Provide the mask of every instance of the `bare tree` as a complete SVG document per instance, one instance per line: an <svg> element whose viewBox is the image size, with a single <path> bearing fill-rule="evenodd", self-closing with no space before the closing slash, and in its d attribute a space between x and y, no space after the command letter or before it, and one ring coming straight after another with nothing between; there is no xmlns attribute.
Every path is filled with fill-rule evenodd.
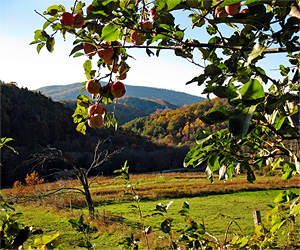
<svg viewBox="0 0 300 250"><path fill-rule="evenodd" d="M91 180L88 180L89 175L92 170L96 170L105 162L109 159L116 154L121 152L121 150L116 150L110 153L106 150L101 149L101 147L107 140L98 141L94 151L94 155L93 160L88 169L80 167L75 164L69 159L64 156L61 150L48 146L42 149L38 152L31 155L30 159L23 163L22 166L27 165L32 165L32 171L38 169L44 169L46 163L53 162L62 162L71 166L74 171L70 171L78 180L83 189L66 187L59 188L51 192L43 195L46 196L52 195L54 194L72 192L79 193L85 196L86 203L89 211L89 216L93 217L95 211L90 191L91 186L99 175L99 171Z"/></svg>

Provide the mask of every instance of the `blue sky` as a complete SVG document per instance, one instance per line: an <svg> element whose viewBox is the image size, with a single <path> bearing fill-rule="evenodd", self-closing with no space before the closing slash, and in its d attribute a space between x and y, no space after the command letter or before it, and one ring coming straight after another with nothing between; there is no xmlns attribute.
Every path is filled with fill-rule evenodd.
<svg viewBox="0 0 300 250"><path fill-rule="evenodd" d="M0 79L6 82L14 81L17 82L19 87L26 87L33 90L48 85L60 85L81 82L86 80L83 69L83 62L88 58L84 57L74 58L68 56L72 48L73 37L68 36L66 41L56 36L55 52L49 53L46 49L42 49L41 53L37 54L35 45L28 45L33 40L34 30L41 29L44 22L43 18L34 12L34 9L41 13L50 6L59 3L65 6L68 11L75 1L69 0L0 0L0 52L1 56L0 65L1 70ZM188 62L182 58L176 57L172 51L162 51L159 58L155 57L148 58L144 49L135 49L128 52L137 59L128 61L128 63L131 68L123 82L130 85L155 87L169 89L184 92L195 95L201 96L202 89L195 84L185 85L185 83L194 77L202 73L202 69ZM276 56L269 56L264 60L263 65L275 78L279 76L279 72L275 70L279 59L283 64L285 59L277 54ZM190 24L184 17L189 13L181 11L176 14L176 22L181 24L181 28L189 28ZM202 42L207 42L207 36L205 32L195 29L192 34Z"/></svg>

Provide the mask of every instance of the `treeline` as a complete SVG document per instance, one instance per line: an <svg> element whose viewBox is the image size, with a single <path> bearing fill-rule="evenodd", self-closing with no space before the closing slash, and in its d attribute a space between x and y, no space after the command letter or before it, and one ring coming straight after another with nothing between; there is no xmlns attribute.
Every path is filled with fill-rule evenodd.
<svg viewBox="0 0 300 250"><path fill-rule="evenodd" d="M127 123L123 127L128 131L145 136L152 139L157 142L173 145L183 144L191 142L195 140L194 136L198 129L202 128L209 129L215 132L228 126L224 122L216 125L206 125L201 119L201 117L211 110L222 106L223 107L232 108L225 99L215 98L211 100L206 100L201 102L179 108L175 110L171 110L158 113L145 117L138 118Z"/></svg>
<svg viewBox="0 0 300 250"><path fill-rule="evenodd" d="M124 132L121 127L116 131L102 128L98 129L88 128L85 136L75 130L75 125L72 120L73 109L58 102L54 102L49 98L38 92L34 91L30 91L26 88L20 88L13 84L6 84L1 82L0 88L1 98L1 137L13 138L15 140L9 143L13 147L20 153L15 155L11 150L4 148L1 149L1 186L10 186L16 180L24 180L27 174L37 167L36 162L31 161L34 155L49 146L61 150L64 156L80 167L87 168L93 162L94 150L98 140L107 140L102 149L111 152L118 150L122 150L118 154L101 166L97 171L105 175L111 175L114 170L121 168L127 159L130 168L130 172L141 173L164 170L182 167L183 160L189 149L188 147L169 147L165 145L159 145L152 142L146 138L131 132ZM71 169L68 165L58 159L53 159L38 167L38 171L40 175L44 176L47 180L51 181L51 174L57 171L65 169Z"/></svg>

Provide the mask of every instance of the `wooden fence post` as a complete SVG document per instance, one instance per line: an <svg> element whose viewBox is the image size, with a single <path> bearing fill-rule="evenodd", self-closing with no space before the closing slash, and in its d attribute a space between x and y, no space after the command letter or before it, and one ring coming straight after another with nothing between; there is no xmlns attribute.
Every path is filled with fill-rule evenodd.
<svg viewBox="0 0 300 250"><path fill-rule="evenodd" d="M257 227L257 225L261 223L261 218L260 211L256 210L257 211L253 211L253 214L255 227Z"/></svg>

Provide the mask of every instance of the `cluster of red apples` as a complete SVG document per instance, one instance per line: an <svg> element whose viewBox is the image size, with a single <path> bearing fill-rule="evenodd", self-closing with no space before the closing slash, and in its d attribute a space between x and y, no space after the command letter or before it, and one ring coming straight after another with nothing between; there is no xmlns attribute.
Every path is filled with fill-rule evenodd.
<svg viewBox="0 0 300 250"><path fill-rule="evenodd" d="M139 29L137 30L132 30L130 35L131 41L133 44L137 45L141 45L145 42L146 38L146 34L151 32L153 29L153 23L149 21L144 21L146 22L140 22L139 25ZM153 9L150 11L150 15L153 21L155 19L159 16L158 15L157 10Z"/></svg>
<svg viewBox="0 0 300 250"><path fill-rule="evenodd" d="M226 6L221 8L217 7L215 10L215 13L214 13L217 18L225 18L229 15L233 16L239 13L247 13L250 11L247 9L245 9L241 11L241 4L239 3L235 4L234 4ZM220 1L216 3L218 4L222 3Z"/></svg>
<svg viewBox="0 0 300 250"><path fill-rule="evenodd" d="M83 15L82 15L78 13L77 12L74 16L73 14L68 12L64 12L60 17L60 21L63 26L70 26L75 28L79 28L83 27L84 23L85 23Z"/></svg>
<svg viewBox="0 0 300 250"><path fill-rule="evenodd" d="M83 45L84 52L86 55L91 57L97 54L110 67L112 73L118 73L118 80L122 80L126 78L126 73L129 69L129 66L124 62L118 64L118 59L120 52L121 43L117 41L110 43L103 41L100 45L95 45L91 43L85 42ZM106 85L102 87L101 82L92 79L86 82L86 89L89 93L94 95L98 95L100 98L104 96L112 99L119 98L125 95L126 89L123 83L119 81L113 83L111 82ZM87 122L89 126L93 128L100 127L104 124L105 116L107 112L107 107L101 105L97 102L96 104L89 106L88 111L88 117ZM68 12L65 12L61 15L60 20L61 24L65 26L70 26L76 28L82 28L85 22L83 15L79 14L78 13L74 15ZM87 7L87 15L89 14L92 8L92 4Z"/></svg>
<svg viewBox="0 0 300 250"><path fill-rule="evenodd" d="M99 44L95 44L91 42L87 42L83 43L83 48L84 52L87 56L92 57L97 54L108 66L112 73L118 73L117 81L113 83L111 82L104 86L103 87L99 81L92 79L86 82L86 89L90 94L97 95L100 97L108 97L113 99L122 97L126 93L126 89L124 85L120 80L124 80L126 78L126 74L130 67L123 61L118 65L118 61L120 53L121 44L119 41L109 42L104 41ZM104 124L105 116L108 107L100 105L98 101L96 104L89 106L87 122L89 126L93 128L100 127ZM153 29L153 23L149 21L139 22L137 29L130 32L130 40L135 45L142 45L146 39L146 34L151 32ZM78 13L74 14L65 11L60 17L60 21L63 26L68 26L76 28L82 28L85 23L83 15ZM152 20L156 19L158 17L158 13L153 9L150 13ZM92 4L87 7L87 15L89 14L92 8Z"/></svg>
<svg viewBox="0 0 300 250"><path fill-rule="evenodd" d="M125 95L126 91L126 89L123 83L119 81L117 81L113 83L109 83L106 85L102 87L101 83L99 81L93 80L89 80L86 84L86 90L90 93L94 95L107 96L111 95L113 99L118 98L119 98ZM104 121L105 113L107 113L107 107L101 105L97 103L97 104L93 105L88 108L88 114L89 116L88 121L88 125L93 128L100 127L103 125Z"/></svg>

